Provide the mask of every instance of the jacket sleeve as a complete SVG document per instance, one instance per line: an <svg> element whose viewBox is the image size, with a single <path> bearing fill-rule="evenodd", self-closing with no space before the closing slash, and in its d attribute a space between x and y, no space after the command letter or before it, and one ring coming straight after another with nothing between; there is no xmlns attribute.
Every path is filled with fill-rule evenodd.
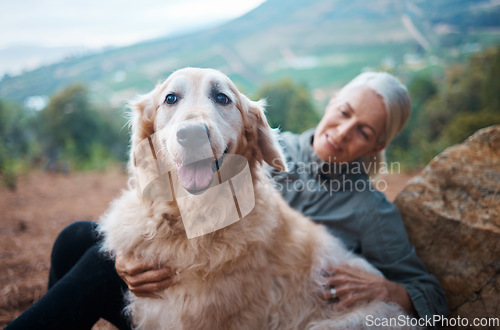
<svg viewBox="0 0 500 330"><path fill-rule="evenodd" d="M409 242L399 211L394 204L383 198L378 204L374 212L363 216L364 229L360 235L361 255L374 266L382 272L386 278L404 286L409 294L417 313L417 317L431 317L435 315L448 315L448 308L444 291L434 276L428 272L418 257L414 248Z"/></svg>

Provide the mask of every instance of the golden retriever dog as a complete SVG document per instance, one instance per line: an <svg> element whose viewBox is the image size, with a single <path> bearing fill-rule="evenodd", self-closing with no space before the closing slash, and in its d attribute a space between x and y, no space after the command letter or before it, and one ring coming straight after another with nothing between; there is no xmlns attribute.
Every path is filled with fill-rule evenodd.
<svg viewBox="0 0 500 330"><path fill-rule="evenodd" d="M320 296L325 282L323 270L329 265L347 264L366 272L381 274L363 259L346 250L338 239L331 236L323 226L316 224L291 208L274 189L267 172L263 167L264 162L279 170L285 170L284 160L273 130L267 125L262 102L253 102L240 93L228 77L218 71L209 69L186 68L177 71L148 94L141 97L132 104L132 130L129 186L102 217L100 230L104 236L103 249L111 254L130 253L147 262L170 267L176 270L175 283L159 294L162 299L140 298L128 293L128 311L137 329L364 329L366 317L395 318L405 314L398 306L379 301L359 305L349 310L335 311ZM144 180L148 172L148 156L157 172L157 179ZM230 192L228 197L214 189L225 186ZM248 173L250 180L238 180L238 173ZM236 206L237 214L226 211ZM220 175L225 166L227 171Z"/></svg>

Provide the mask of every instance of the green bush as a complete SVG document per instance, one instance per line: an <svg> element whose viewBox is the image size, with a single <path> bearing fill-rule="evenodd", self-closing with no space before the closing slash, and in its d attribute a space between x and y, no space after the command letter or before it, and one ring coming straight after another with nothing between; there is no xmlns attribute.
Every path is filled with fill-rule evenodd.
<svg viewBox="0 0 500 330"><path fill-rule="evenodd" d="M462 142L463 141L479 129L500 123L500 112L494 113L485 110L475 113L460 113L446 126L441 136L442 144L450 145Z"/></svg>

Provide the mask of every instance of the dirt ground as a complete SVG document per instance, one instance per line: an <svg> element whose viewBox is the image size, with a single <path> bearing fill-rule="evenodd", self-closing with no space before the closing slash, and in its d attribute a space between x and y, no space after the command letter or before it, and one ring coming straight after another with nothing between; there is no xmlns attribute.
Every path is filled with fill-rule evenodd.
<svg viewBox="0 0 500 330"><path fill-rule="evenodd" d="M98 220L100 215L106 210L110 201L115 198L126 185L126 174L116 169L116 171L79 173L69 175L35 172L20 178L16 192L0 187L0 327L2 328L40 298L46 291L50 256L52 245L58 234L66 225L79 220ZM412 176L411 174L399 174L395 175L384 175L378 179L386 181L379 185L389 200L393 200L397 194ZM93 329L114 329L107 322L100 321ZM383 189L387 182L387 190Z"/></svg>

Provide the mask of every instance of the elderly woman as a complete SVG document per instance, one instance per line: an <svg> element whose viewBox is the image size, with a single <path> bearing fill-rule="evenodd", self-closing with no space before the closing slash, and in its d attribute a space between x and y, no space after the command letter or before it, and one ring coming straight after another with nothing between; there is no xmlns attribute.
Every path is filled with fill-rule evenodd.
<svg viewBox="0 0 500 330"><path fill-rule="evenodd" d="M288 172L270 171L276 186L290 205L316 222L321 223L342 240L349 249L362 256L383 273L384 277L359 272L346 267L324 269L329 285L322 298L329 301L332 308L343 308L359 302L378 299L399 304L405 311L417 317L448 314L445 295L435 277L428 273L408 241L399 212L396 207L371 185L369 177L384 165L384 149L401 130L409 117L411 106L407 90L396 78L386 73L365 73L358 76L338 92L330 101L323 117L317 127L302 134L282 133L280 139L289 168ZM101 317L124 329L130 327L130 322L123 314L123 291L128 287L136 296L157 297L155 292L171 285L175 276L175 270L144 264L127 255L118 255L114 264L99 253L99 238L94 235L95 223L79 222L67 227L58 237L53 247L48 293L6 328L50 328L89 328Z"/></svg>
<svg viewBox="0 0 500 330"><path fill-rule="evenodd" d="M427 272L409 243L397 208L370 184L369 175L384 167L384 149L403 128L410 114L411 106L407 90L396 78L387 73L361 73L330 100L323 117L316 128L299 135L288 133L282 134L282 143L290 171L275 174L274 178L285 200L294 208L322 224L343 241L347 248L362 256L383 273L385 278L363 273L344 267L330 270L329 283L339 301L331 307L336 308L346 307L359 301L376 299L395 302L407 311L421 317L448 313L444 292L434 277Z"/></svg>

